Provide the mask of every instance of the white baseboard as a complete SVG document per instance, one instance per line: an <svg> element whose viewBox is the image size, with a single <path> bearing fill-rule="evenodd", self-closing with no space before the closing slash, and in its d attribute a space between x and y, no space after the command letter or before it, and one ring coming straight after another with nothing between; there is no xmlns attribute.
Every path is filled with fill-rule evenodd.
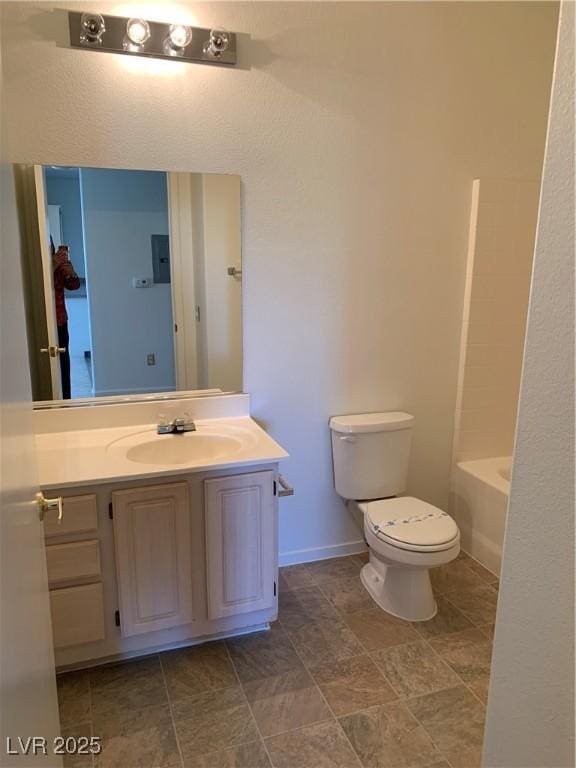
<svg viewBox="0 0 576 768"><path fill-rule="evenodd" d="M279 566L283 566L311 562L319 560L328 559L361 553L367 551L366 543L361 540L341 544L318 548L297 550L281 553L279 556Z"/></svg>

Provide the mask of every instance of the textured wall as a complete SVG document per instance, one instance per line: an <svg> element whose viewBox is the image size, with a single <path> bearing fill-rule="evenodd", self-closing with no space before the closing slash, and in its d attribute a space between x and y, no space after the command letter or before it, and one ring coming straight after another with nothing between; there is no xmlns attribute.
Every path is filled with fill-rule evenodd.
<svg viewBox="0 0 576 768"><path fill-rule="evenodd" d="M280 552L313 551L361 538L333 490L328 420L331 414L401 408L416 414L409 491L435 504L447 504L453 430L459 342L472 179L482 177L539 178L541 167L557 16L554 3L228 3L170 4L155 4L160 18L191 18L204 27L221 26L252 36L240 41L242 68L234 70L139 60L57 47L53 39L62 37L62 19L44 3L4 4L5 125L8 155L15 161L236 173L243 179L244 334L245 389L253 395L253 413L292 454L284 469L298 494L281 505ZM128 4L91 2L83 6L121 12ZM130 13L149 8L150 4L129 3Z"/></svg>
<svg viewBox="0 0 576 768"><path fill-rule="evenodd" d="M529 292L539 196L539 184L533 181L481 179L475 181L471 218L470 245L468 259L456 417L454 453L457 461L511 455L513 448Z"/></svg>
<svg viewBox="0 0 576 768"><path fill-rule="evenodd" d="M514 462L495 639L485 745L484 765L506 768L570 768L575 765L574 740L574 457L574 227L575 165L574 160L575 80L574 71L575 7L571 1L563 4L538 226Z"/></svg>

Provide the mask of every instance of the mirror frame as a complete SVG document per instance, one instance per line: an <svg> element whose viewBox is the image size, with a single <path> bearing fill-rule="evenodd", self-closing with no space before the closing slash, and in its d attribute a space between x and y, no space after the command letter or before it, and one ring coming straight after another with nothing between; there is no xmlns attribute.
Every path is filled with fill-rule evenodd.
<svg viewBox="0 0 576 768"><path fill-rule="evenodd" d="M82 408L105 405L111 405L156 402L171 401L183 399L231 396L245 394L244 390L233 391L214 389L205 389L203 390L175 390L171 392L166 392L85 398L79 398L67 400L56 400L32 401L33 410L44 410L80 407Z"/></svg>

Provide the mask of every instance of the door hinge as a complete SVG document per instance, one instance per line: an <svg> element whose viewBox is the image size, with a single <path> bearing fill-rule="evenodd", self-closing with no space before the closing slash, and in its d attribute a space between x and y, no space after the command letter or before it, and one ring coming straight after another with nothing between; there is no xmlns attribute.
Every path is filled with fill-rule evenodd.
<svg viewBox="0 0 576 768"><path fill-rule="evenodd" d="M120 627L120 613L118 609L116 612L115 610L115 625L118 627Z"/></svg>
<svg viewBox="0 0 576 768"><path fill-rule="evenodd" d="M114 503L110 502L108 508L109 519L112 520L113 520L113 504Z"/></svg>
<svg viewBox="0 0 576 768"><path fill-rule="evenodd" d="M277 483L275 479L273 482L273 495L276 496L277 496Z"/></svg>
<svg viewBox="0 0 576 768"><path fill-rule="evenodd" d="M174 330L177 334L178 330L178 324L176 323L174 323Z"/></svg>
<svg viewBox="0 0 576 768"><path fill-rule="evenodd" d="M274 582L274 596L278 595L277 594L277 584L275 580Z"/></svg>

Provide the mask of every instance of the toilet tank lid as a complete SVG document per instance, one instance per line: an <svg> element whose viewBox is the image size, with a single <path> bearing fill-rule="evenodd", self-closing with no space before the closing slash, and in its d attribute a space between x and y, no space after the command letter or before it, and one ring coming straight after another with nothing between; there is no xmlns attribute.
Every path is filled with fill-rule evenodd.
<svg viewBox="0 0 576 768"><path fill-rule="evenodd" d="M355 434L360 433L390 431L412 428L414 421L414 417L408 413L402 412L382 412L380 413L374 413L334 416L330 419L330 430L340 433Z"/></svg>

